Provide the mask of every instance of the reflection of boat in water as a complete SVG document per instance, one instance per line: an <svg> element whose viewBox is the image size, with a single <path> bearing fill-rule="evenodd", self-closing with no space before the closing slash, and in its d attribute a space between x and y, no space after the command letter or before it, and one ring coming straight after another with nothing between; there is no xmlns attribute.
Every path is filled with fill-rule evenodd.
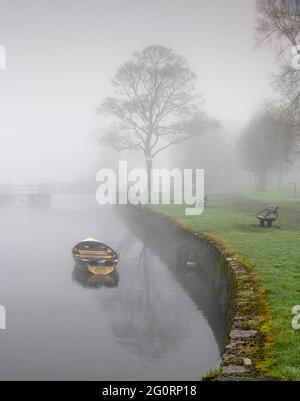
<svg viewBox="0 0 300 401"><path fill-rule="evenodd" d="M119 279L119 275L116 269L109 274L105 275L99 275L101 274L96 275L92 273L82 265L77 263L73 268L72 277L76 281L84 287L95 288L105 287L112 288L118 286Z"/></svg>
<svg viewBox="0 0 300 401"><path fill-rule="evenodd" d="M81 268L86 268L90 272L95 275L107 275L113 272L117 263L118 263L119 257L117 253L111 248L107 245L96 240L92 238L87 238L74 246L72 250L73 256L76 262L81 265Z"/></svg>

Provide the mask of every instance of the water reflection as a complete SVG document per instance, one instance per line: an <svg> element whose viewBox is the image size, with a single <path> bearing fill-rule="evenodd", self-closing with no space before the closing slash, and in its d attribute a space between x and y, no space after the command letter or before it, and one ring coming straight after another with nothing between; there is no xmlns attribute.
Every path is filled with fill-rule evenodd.
<svg viewBox="0 0 300 401"><path fill-rule="evenodd" d="M115 269L112 273L105 275L96 275L91 273L85 269L76 264L75 265L72 272L72 276L73 280L80 284L81 286L89 288L99 288L104 287L113 288L118 286L119 280L119 272Z"/></svg>
<svg viewBox="0 0 300 401"><path fill-rule="evenodd" d="M227 312L228 308L227 301L228 284L220 275L220 271L210 264L209 256L206 255L206 250L201 248L198 241L195 237L184 234L179 230L161 222L145 220L143 222L143 216L139 216L133 215L130 211L122 209L119 215L134 236L140 240L148 249L148 254L157 255L163 267L167 266L175 279L186 292L204 316L212 329L221 353L223 352L227 336Z"/></svg>
<svg viewBox="0 0 300 401"><path fill-rule="evenodd" d="M209 324L215 320L205 317L215 309L204 306L206 281L201 285L201 278L193 276L194 272L178 268L179 276L175 275L179 247L168 242L168 233L157 233L161 226L152 229L150 224L143 227L145 238L138 232L143 223L139 217L128 216L133 229L121 219L112 208L92 209L85 200L86 210L77 206L75 194L71 202L69 197L55 200L52 209L46 210L21 207L0 208L2 229L1 237L3 266L0 270L0 284L1 302L11 311L9 330L0 337L0 375L1 379L80 380L193 380L215 367L220 355L213 332ZM70 250L76 241L89 235L103 240L122 253L118 267L120 281L117 272L111 276L96 277L88 272L79 271L75 268ZM41 262L43 259L43 281L40 280ZM215 299L212 291L207 300ZM15 243L20 247L15 253ZM194 282L194 294L190 288ZM187 249L184 254L191 255Z"/></svg>
<svg viewBox="0 0 300 401"><path fill-rule="evenodd" d="M188 342L191 337L194 324L186 307L187 299L191 298L195 305L213 327L214 331L202 329L198 340L207 342L207 350L216 351L209 347L215 340L210 342L206 339L210 336L215 338L219 346L219 351L223 351L224 343L225 323L223 314L213 287L203 275L199 269L199 255L196 245L192 242L180 239L168 229L159 229L138 224L131 219L128 220L123 214L124 219L130 231L126 232L121 239L113 244L120 252L120 268L122 272L122 286L110 296L102 297L100 302L111 323L111 330L118 344L126 348L144 360L151 361L164 359L183 344ZM84 286L97 288L110 285L110 278L106 276L97 277L75 266L73 270L73 278ZM178 291L178 287L170 277L175 277L185 291Z"/></svg>
<svg viewBox="0 0 300 401"><path fill-rule="evenodd" d="M184 293L178 293L176 287L171 284L168 270L164 268L159 258L146 246L139 242L140 251L135 263L130 260L124 262L122 269L126 270L126 277L122 278L122 286L117 293L104 300L104 306L111 320L111 328L117 342L144 360L150 361L163 359L175 349L179 348L185 339L189 337L191 332L191 326L185 310Z"/></svg>
<svg viewBox="0 0 300 401"><path fill-rule="evenodd" d="M116 342L145 361L163 360L170 357L174 351L190 341L194 336L193 331L196 323L191 320L191 310L187 310L186 306L190 299L212 327L213 331L208 327L204 330L202 326L198 341L207 343L207 351L215 354L214 344L216 340L221 352L224 346L225 324L223 311L220 307L214 286L203 273L201 267L201 256L197 245L188 238L178 237L176 233L163 225L154 224L154 226L141 224L141 219L133 218L122 212L123 221L128 229L117 242L111 243L120 253L119 268L122 272L122 285L114 292L103 297L99 292L101 308L107 316L110 322L110 328ZM73 278L83 286L95 288L118 286L118 276L95 276L75 266L73 270ZM174 282L175 278L184 291L179 291L178 285ZM208 337L212 337L212 341L208 341Z"/></svg>

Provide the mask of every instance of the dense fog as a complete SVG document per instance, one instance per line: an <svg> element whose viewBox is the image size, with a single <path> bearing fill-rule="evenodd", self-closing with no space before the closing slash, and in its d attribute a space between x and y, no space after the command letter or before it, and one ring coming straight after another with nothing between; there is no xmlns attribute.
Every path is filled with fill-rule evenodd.
<svg viewBox="0 0 300 401"><path fill-rule="evenodd" d="M163 46L186 59L187 65L197 75L196 88L203 100L202 110L221 124L217 130L199 135L195 138L173 146L156 156L154 165L164 167L205 168L206 187L208 192L242 191L255 189L258 178L241 163L243 156L238 145L240 135L256 113L262 110L265 100L273 97L275 92L270 77L277 70L275 50L269 46L256 47L255 28L257 15L255 1L217 0L208 2L192 0L187 4L181 0L167 1L129 1L63 0L58 4L54 2L29 0L25 2L1 0L0 31L0 42L6 52L6 69L0 70L0 133L1 137L0 158L1 162L0 179L2 184L48 182L94 181L98 169L114 165L118 159L128 159L131 166L144 166L143 153L134 151L117 152L113 149L101 146L99 139L110 127L113 120L95 112L107 96L113 96L111 81L120 66L131 59L134 52L141 51L148 46ZM298 169L296 159L287 168L283 168L281 185L290 190L290 183L296 180ZM279 187L276 167L272 168L268 173L267 186L274 190Z"/></svg>

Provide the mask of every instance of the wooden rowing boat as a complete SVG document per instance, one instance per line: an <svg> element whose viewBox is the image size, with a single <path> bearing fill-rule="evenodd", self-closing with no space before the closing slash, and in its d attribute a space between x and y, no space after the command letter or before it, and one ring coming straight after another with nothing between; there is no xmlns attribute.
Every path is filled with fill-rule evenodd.
<svg viewBox="0 0 300 401"><path fill-rule="evenodd" d="M111 248L107 245L99 241L92 238L88 238L73 246L72 253L74 258L76 262L82 264L92 273L96 275L105 275L110 274L114 270L117 263L119 259L118 253Z"/></svg>

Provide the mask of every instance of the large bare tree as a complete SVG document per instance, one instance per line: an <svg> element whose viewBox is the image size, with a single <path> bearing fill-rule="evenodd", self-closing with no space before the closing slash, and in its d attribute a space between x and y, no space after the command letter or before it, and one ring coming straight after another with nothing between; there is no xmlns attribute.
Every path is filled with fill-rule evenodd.
<svg viewBox="0 0 300 401"><path fill-rule="evenodd" d="M176 54L170 49L160 46L149 46L142 51L134 53L131 60L120 66L112 81L114 89L114 97L107 97L97 111L113 117L114 122L110 130L101 138L100 143L114 148L119 151L130 149L140 151L144 154L148 173L148 194L151 190L151 176L152 162L156 155L173 145L216 128L219 124L214 120L209 118L201 109L203 101L196 91L196 75L189 67L183 57Z"/></svg>

